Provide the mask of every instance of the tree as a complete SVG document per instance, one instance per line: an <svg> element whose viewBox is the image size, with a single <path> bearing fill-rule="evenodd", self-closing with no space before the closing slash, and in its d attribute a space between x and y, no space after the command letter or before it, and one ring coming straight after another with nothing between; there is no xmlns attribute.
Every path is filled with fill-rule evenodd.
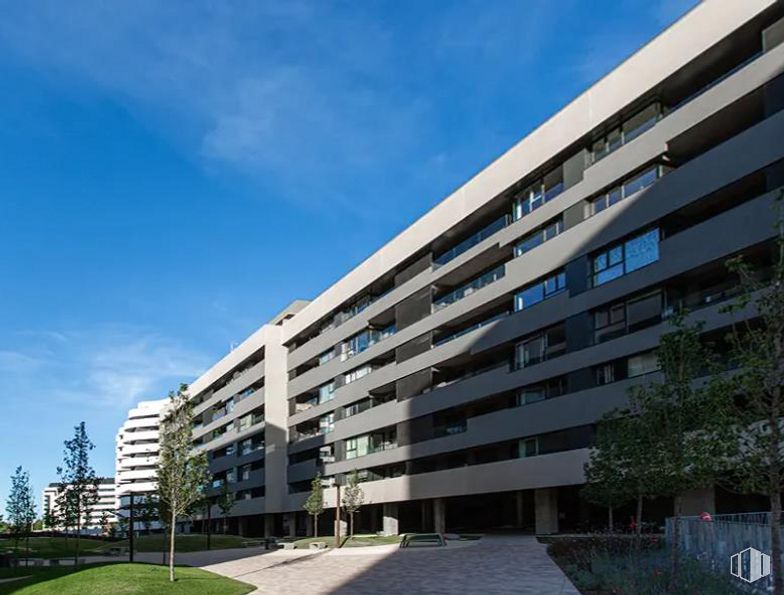
<svg viewBox="0 0 784 595"><path fill-rule="evenodd" d="M730 396L738 396L735 413L739 422L737 435L738 447L730 480L731 484L742 492L761 494L768 497L770 504L771 565L773 580L773 592L777 595L784 593L784 571L781 560L782 554L781 523L782 511L781 492L784 488L784 214L782 210L783 190L776 200L776 235L774 260L768 277L741 258L730 259L727 264L729 270L738 275L741 292L737 300L725 310L735 314L744 312L748 315L743 321L734 321L729 338L732 361L737 367L736 373L726 382L725 389Z"/></svg>
<svg viewBox="0 0 784 595"><path fill-rule="evenodd" d="M53 530L58 526L59 522L57 511L55 506L50 506L43 514L43 523L44 527Z"/></svg>
<svg viewBox="0 0 784 595"><path fill-rule="evenodd" d="M304 509L313 517L314 533L314 537L318 537L318 516L322 514L324 510L323 488L321 474L318 472L311 482L311 491L303 506Z"/></svg>
<svg viewBox="0 0 784 595"><path fill-rule="evenodd" d="M734 448L726 430L731 427L730 404L724 393L717 389L716 380L698 381L708 372L714 371L712 354L700 339L703 323L687 324L683 312L674 316L671 321L672 330L662 336L658 350L658 360L661 373L661 381L633 388L633 400L641 418L646 421L644 430L651 445L645 464L653 473L647 480L653 495L673 497L674 513L671 559L671 586L674 590L678 576L680 556L680 523L684 494L691 490L713 486L724 469L722 466Z"/></svg>
<svg viewBox="0 0 784 595"><path fill-rule="evenodd" d="M169 550L169 578L172 583L175 579L175 547L177 518L189 512L195 504L201 502L204 488L210 478L208 463L206 453L193 449L192 438L193 412L186 385L182 384L176 393L170 391L168 409L161 427L161 437L158 474L158 501L165 503L168 512Z"/></svg>
<svg viewBox="0 0 784 595"><path fill-rule="evenodd" d="M159 518L159 509L157 500L155 494L148 494L141 497L138 511L139 519L144 527L144 528L148 535L151 531L153 522Z"/></svg>
<svg viewBox="0 0 784 595"><path fill-rule="evenodd" d="M75 529L75 536L74 565L77 566L80 547L80 536L83 522L89 520L92 509L98 502L98 478L89 462L89 453L95 447L88 436L84 421L74 427L74 437L64 442L64 463L62 467L58 467L57 471L60 478L60 492L64 515Z"/></svg>
<svg viewBox="0 0 784 595"><path fill-rule="evenodd" d="M101 529L102 537L108 536L111 524L109 512L104 510L101 514L99 522Z"/></svg>
<svg viewBox="0 0 784 595"><path fill-rule="evenodd" d="M364 493L360 485L358 473L355 468L348 478L348 482L344 490L342 506L349 515L349 535L353 536L354 530L353 515L360 510L364 503Z"/></svg>
<svg viewBox="0 0 784 595"><path fill-rule="evenodd" d="M7 522L15 544L15 550L18 551L19 542L22 537L29 537L35 517L35 506L32 489L28 473L19 465L11 479L11 489L6 504Z"/></svg>
<svg viewBox="0 0 784 595"><path fill-rule="evenodd" d="M581 492L584 498L590 502L608 508L608 531L612 533L614 529L614 509L637 495L637 491L630 481L630 469L626 467L627 458L623 450L624 444L623 433L629 423L628 419L614 417L610 414L598 423L596 444L591 451L589 461L585 466L586 483ZM640 527L640 518L636 524Z"/></svg>
<svg viewBox="0 0 784 595"><path fill-rule="evenodd" d="M228 530L228 517L235 504L235 496L229 489L227 480L224 480L222 484L220 493L217 500L217 505L223 518L223 533L226 534Z"/></svg>

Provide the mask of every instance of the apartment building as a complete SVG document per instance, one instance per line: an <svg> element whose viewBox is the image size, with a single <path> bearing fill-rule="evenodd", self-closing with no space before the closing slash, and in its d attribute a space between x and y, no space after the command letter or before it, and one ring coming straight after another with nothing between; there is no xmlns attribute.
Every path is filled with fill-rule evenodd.
<svg viewBox="0 0 784 595"><path fill-rule="evenodd" d="M129 515L130 496L134 495L134 502L137 506L156 491L156 484L159 447L159 434L160 416L167 403L166 399L141 402L129 411L127 419L117 433L116 444L114 507L117 511L118 516L127 519ZM145 529L145 523L141 520L133 524L137 530ZM149 524L150 529L160 529L160 524L156 521Z"/></svg>
<svg viewBox="0 0 784 595"><path fill-rule="evenodd" d="M303 534L310 529L302 505L317 472L334 484L357 469L367 499L357 529L388 532L514 527L549 533L584 526L597 514L578 494L598 418L626 401L629 386L658 378L655 350L671 313L685 306L718 344L731 320L721 309L734 294L736 282L723 267L727 257L741 254L761 266L770 261L774 199L784 183L784 5L772 0L705 0L311 302L295 302L197 380L191 387L196 412L195 444L208 451L214 478L209 494L214 498L226 484L237 497L229 528L244 534ZM707 491L693 494L689 505L699 509L722 508L721 495ZM333 519L337 488L326 489L325 530Z"/></svg>
<svg viewBox="0 0 784 595"><path fill-rule="evenodd" d="M89 534L97 534L103 531L105 522L109 525L114 524L117 520L115 512L115 485L114 478L98 478L97 500L87 516L83 520L83 532ZM52 511L57 519L59 516L59 505L58 500L63 491L61 484L57 483L50 483L42 492L42 515ZM57 526L56 529L62 529L62 526Z"/></svg>

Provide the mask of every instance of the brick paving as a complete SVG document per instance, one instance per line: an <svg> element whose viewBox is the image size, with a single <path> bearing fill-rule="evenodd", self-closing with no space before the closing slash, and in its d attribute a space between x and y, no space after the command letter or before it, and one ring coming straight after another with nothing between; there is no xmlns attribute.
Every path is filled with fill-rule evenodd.
<svg viewBox="0 0 784 595"><path fill-rule="evenodd" d="M577 595L577 591L547 554L546 547L530 536L498 537L489 536L467 547L397 549L388 547L364 548L355 554L347 549L334 552L282 551L260 554L228 561L216 560L212 563L199 564L202 568L258 586L258 593L268 595L315 595L326 594L349 595L403 594L452 595L459 593L496 594ZM182 563L193 563L198 561L182 559Z"/></svg>

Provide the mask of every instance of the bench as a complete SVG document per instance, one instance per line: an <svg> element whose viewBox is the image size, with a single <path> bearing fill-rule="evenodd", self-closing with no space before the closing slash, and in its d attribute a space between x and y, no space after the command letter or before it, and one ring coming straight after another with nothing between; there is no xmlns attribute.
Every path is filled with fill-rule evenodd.
<svg viewBox="0 0 784 595"><path fill-rule="evenodd" d="M248 548L249 547L258 547L265 546L268 548L269 541L265 539L257 539L255 540L244 540L242 543L242 547Z"/></svg>
<svg viewBox="0 0 784 595"><path fill-rule="evenodd" d="M327 548L327 546L326 542L325 542L319 541L321 542L311 542L309 545L309 549L316 550L322 550Z"/></svg>
<svg viewBox="0 0 784 595"><path fill-rule="evenodd" d="M118 546L113 546L108 549L108 556L118 556L125 555L129 553L128 547Z"/></svg>
<svg viewBox="0 0 784 595"><path fill-rule="evenodd" d="M295 543L293 542L285 542L280 544L284 550L291 550L295 549Z"/></svg>
<svg viewBox="0 0 784 595"><path fill-rule="evenodd" d="M404 534L402 537L399 548L418 547L442 547L447 545L447 544L442 535L437 533L429 533L425 534Z"/></svg>

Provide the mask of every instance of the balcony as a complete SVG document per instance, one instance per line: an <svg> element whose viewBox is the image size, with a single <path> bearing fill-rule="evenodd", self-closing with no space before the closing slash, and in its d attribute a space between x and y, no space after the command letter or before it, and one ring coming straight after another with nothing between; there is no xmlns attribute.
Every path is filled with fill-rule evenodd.
<svg viewBox="0 0 784 595"><path fill-rule="evenodd" d="M461 300L466 297L504 277L505 273L505 265L500 265L494 269L478 277L469 283L462 286L443 296L434 302L432 308L433 313L437 312Z"/></svg>
<svg viewBox="0 0 784 595"><path fill-rule="evenodd" d="M446 264L455 258L507 226L510 221L509 215L504 215L471 236L467 238L449 250L445 252L433 260L433 270Z"/></svg>

